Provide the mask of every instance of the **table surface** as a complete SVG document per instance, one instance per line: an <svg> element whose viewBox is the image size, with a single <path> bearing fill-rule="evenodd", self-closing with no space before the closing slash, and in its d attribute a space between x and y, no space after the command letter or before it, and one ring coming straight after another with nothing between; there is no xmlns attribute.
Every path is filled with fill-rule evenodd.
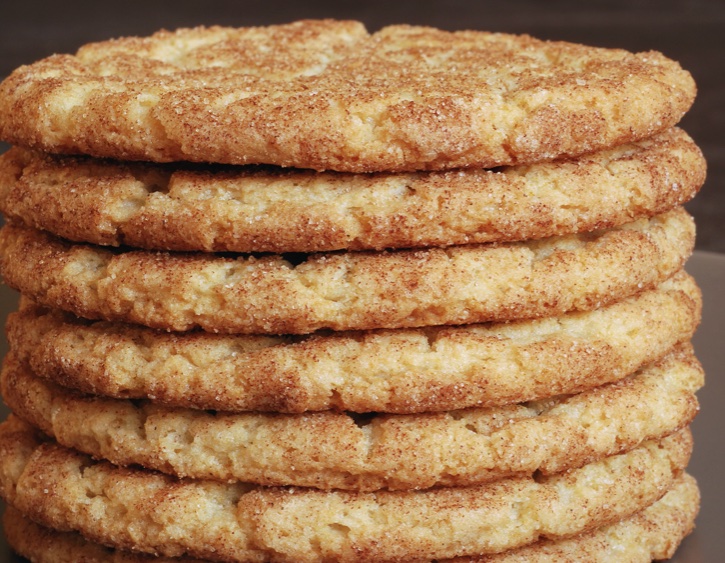
<svg viewBox="0 0 725 563"><path fill-rule="evenodd" d="M705 369L706 375L706 387L699 394L701 410L692 425L695 442L695 450L688 469L698 480L702 493L702 504L695 531L685 540L672 561L676 563L712 563L722 560L722 554L725 550L725 537L723 524L725 516L725 482L722 478L722 469L725 465L725 450L721 433L725 427L725 411L722 407L725 397L725 297L722 289L725 278L725 255L698 251L688 263L687 269L697 280L703 291L705 305L702 323L693 339L696 352ZM0 289L0 322L4 322L5 316L15 308L17 298L14 292L3 286ZM24 560L12 555L4 540L0 536L0 563L18 563ZM0 419L4 419L8 409L0 403ZM6 344L1 342L0 355L5 355Z"/></svg>
<svg viewBox="0 0 725 563"><path fill-rule="evenodd" d="M387 24L400 23L431 25L445 29L476 29L530 34L545 39L566 40L607 47L619 47L634 51L657 50L678 61L694 75L700 89L697 102L681 123L702 148L708 160L708 179L701 193L687 206L698 223L698 251L688 265L705 292L704 320L695 338L695 346L707 372L707 387L700 395L702 411L693 424L696 446L690 469L702 485L703 501L697 529L684 543L673 561L680 563L709 563L722 560L725 544L724 526L725 486L720 477L720 468L725 466L725 452L721 433L725 425L725 410L721 407L725 396L725 299L721 288L725 275L725 256L708 251L725 253L725 191L721 187L725 182L725 68L721 61L725 48L725 3L721 0L597 0L585 3L572 0L554 0L545 3L532 0L510 0L493 4L466 0L399 2L372 0L361 2L322 0L291 1L177 0L172 4L159 0L134 0L95 2L84 0L44 1L4 2L0 24L0 80L18 66L57 52L72 52L86 42L127 35L145 35L161 28L216 24L239 26L280 23L298 19L327 17L359 19L373 31ZM15 297L7 288L0 288L0 320L14 307ZM19 561L0 540L0 563Z"/></svg>

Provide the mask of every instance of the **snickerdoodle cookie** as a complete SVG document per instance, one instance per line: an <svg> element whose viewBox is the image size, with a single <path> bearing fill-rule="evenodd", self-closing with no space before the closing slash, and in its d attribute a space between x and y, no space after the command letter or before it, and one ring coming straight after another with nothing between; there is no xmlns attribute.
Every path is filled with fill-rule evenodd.
<svg viewBox="0 0 725 563"><path fill-rule="evenodd" d="M6 357L2 373L2 396L14 413L66 446L121 465L138 465L178 476L328 489L373 490L384 488L393 490L422 489L438 486L466 486L489 482L513 475L552 474L576 468L603 457L626 451L649 439L662 438L689 424L699 410L695 392L703 385L703 372L688 345L621 381L573 395L505 407L404 415L359 415L330 411L289 415L253 413L224 413L162 407L152 401L141 402L106 398L76 393L37 378L13 356Z"/></svg>
<svg viewBox="0 0 725 563"><path fill-rule="evenodd" d="M360 175L266 168L166 166L46 155L14 148L0 158L0 209L10 219L79 242L152 249L251 252L300 252L440 246L523 240L602 229L658 214L684 203L695 195L705 179L705 164L701 152L683 131L674 129L652 138L571 160L487 170L477 169L436 172Z"/></svg>
<svg viewBox="0 0 725 563"><path fill-rule="evenodd" d="M0 86L0 139L49 152L77 153L130 160L221 162L235 164L263 163L306 168L358 172L485 167L540 161L592 152L650 136L677 123L693 102L696 89L691 75L658 52L638 53L537 40L531 37L473 31L447 32L426 27L390 26L370 35L359 22L321 20L266 27L236 29L217 27L163 31L146 38L128 38L84 45L76 55L56 55L16 70Z"/></svg>
<svg viewBox="0 0 725 563"><path fill-rule="evenodd" d="M438 561L438 563L559 563L566 561L586 561L590 563L621 563L624 557L628 563L649 563L653 560L670 559L684 537L692 531L700 497L696 482L690 475L682 474L664 497L639 513L604 527L566 539L540 541L528 546L487 556L462 557ZM160 557L116 550L87 541L79 534L71 532L59 532L36 524L14 509L8 507L3 521L9 542L17 552L37 563L169 563L204 563L200 560L183 557ZM409 563L431 563L418 560Z"/></svg>
<svg viewBox="0 0 725 563"><path fill-rule="evenodd" d="M259 410L292 413L333 409L357 412L413 413L495 406L578 392L620 379L664 355L673 345L691 338L701 318L701 296L693 278L681 271L655 288L592 311L509 323L334 333L294 337L213 334L202 332L170 333L127 324L85 321L69 314L42 308L23 299L20 311L10 315L5 328L11 350L38 375L62 385L89 393L119 398L147 399L174 406L227 411Z"/></svg>
<svg viewBox="0 0 725 563"><path fill-rule="evenodd" d="M621 520L653 504L671 489L689 460L692 444L688 429L658 441L649 441L627 453L608 457L568 472L544 477L513 477L478 486L436 488L419 491L328 491L291 487L259 487L237 482L228 484L203 480L180 480L143 469L121 468L93 459L45 439L15 417L0 425L0 491L6 501L36 522L61 531L76 530L91 540L120 548L171 556L185 555L215 561L273 561L302 563L335 560L343 563L411 559L433 559L480 555L515 548L540 540L567 537Z"/></svg>
<svg viewBox="0 0 725 563"><path fill-rule="evenodd" d="M320 329L349 330L459 324L551 316L574 310L591 310L654 286L678 271L693 249L695 232L692 218L681 207L663 214L602 231L514 243L378 252L327 253L303 256L274 255L229 257L204 253L176 253L112 249L86 244L74 244L27 227L7 224L0 232L0 268L6 283L42 305L63 309L85 318L130 322L167 330L203 329L210 332L272 334L310 333Z"/></svg>

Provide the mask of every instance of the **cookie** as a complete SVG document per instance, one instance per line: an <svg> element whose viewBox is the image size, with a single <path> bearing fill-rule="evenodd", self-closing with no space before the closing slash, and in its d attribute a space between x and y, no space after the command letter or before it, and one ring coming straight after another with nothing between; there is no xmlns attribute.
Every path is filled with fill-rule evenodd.
<svg viewBox="0 0 725 563"><path fill-rule="evenodd" d="M392 490L424 489L436 486L465 486L485 483L513 475L552 474L576 468L603 457L626 451L646 440L664 437L689 424L699 410L695 392L704 384L703 372L688 345L624 380L575 395L491 409L474 409L410 415L370 415L362 417L334 411L291 415L194 411L164 407L155 403L102 398L72 392L39 379L12 356L6 358L2 373L2 395L13 412L63 445L122 466L138 465L182 477L251 482L266 485L292 485L326 489L373 490L384 488Z"/></svg>
<svg viewBox="0 0 725 563"><path fill-rule="evenodd" d="M243 483L226 484L208 481L180 480L145 470L119 468L38 438L31 428L14 418L0 426L0 488L6 501L38 523L62 531L76 530L91 540L116 547L171 556L185 555L217 561L294 561L300 563L329 560L344 562L450 558L491 553L526 545L545 537L551 539L570 536L621 520L647 507L666 494L689 459L692 439L687 429L660 441L649 441L628 453L610 457L569 472L535 479L530 477L510 478L475 487L436 488L423 491L379 491L372 493L291 488L254 487Z"/></svg>
<svg viewBox="0 0 725 563"><path fill-rule="evenodd" d="M369 175L222 167L158 166L46 155L15 148L0 157L0 208L8 218L74 241L106 245L181 251L298 252L423 247L524 240L608 228L669 210L691 199L705 180L705 163L699 149L683 131L674 129L648 140L572 160L490 170L473 169L444 172Z"/></svg>
<svg viewBox="0 0 725 563"><path fill-rule="evenodd" d="M56 55L17 70L0 85L0 139L52 153L78 153L129 160L221 162L235 164L263 163L304 168L359 172L485 167L527 163L592 152L650 136L677 123L695 98L695 86L690 74L658 52L632 53L510 35L470 31L453 33L425 27L391 26L370 35L359 22L322 20L259 28L194 28L92 44L82 47L76 55Z"/></svg>
<svg viewBox="0 0 725 563"><path fill-rule="evenodd" d="M690 340L701 317L701 295L693 279L682 271L656 288L590 312L507 323L331 334L302 337L227 336L201 332L167 333L125 324L87 321L21 301L21 310L8 316L6 331L11 350L42 377L91 394L134 399L152 398L156 402L183 407L229 411L259 410L293 413L333 409L360 412L414 413L506 404L577 392L623 378L645 364L661 358L675 343Z"/></svg>
<svg viewBox="0 0 725 563"><path fill-rule="evenodd" d="M541 541L529 546L494 555L477 557L463 557L439 561L439 563L554 563L585 560L591 563L611 562L614 555L631 563L647 563L651 561L671 558L682 539L692 531L699 504L699 493L695 479L683 473L664 497L639 513L615 523L568 539ZM36 524L12 508L8 508L3 519L9 543L18 553L38 563L155 563L202 563L199 559L158 557L115 550L87 541L77 533L56 531Z"/></svg>
<svg viewBox="0 0 725 563"><path fill-rule="evenodd" d="M0 233L0 266L5 283L43 305L66 310L85 318L130 322L161 329L179 331L200 328L209 332L275 334L301 334L323 329L348 330L458 324L550 316L573 310L590 310L651 287L677 272L691 252L694 244L694 223L682 207L670 212L605 231L500 245L472 245L411 251L332 253L290 257L285 255L228 257L203 253L180 254L145 251L113 251L102 247L70 243L27 227L6 225Z"/></svg>

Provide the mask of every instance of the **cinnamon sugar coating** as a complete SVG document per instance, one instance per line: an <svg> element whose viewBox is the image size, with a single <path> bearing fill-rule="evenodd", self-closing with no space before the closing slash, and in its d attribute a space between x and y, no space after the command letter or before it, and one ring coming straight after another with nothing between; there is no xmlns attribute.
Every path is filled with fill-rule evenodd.
<svg viewBox="0 0 725 563"><path fill-rule="evenodd" d="M530 37L472 31L447 32L431 28L398 25L369 34L359 22L322 20L259 28L199 28L159 32L147 38L127 38L86 45L74 55L56 55L18 69L0 85L0 140L49 152L78 153L129 160L220 162L236 164L263 163L321 170L360 172L485 167L536 162L587 153L648 137L677 123L695 98L695 86L690 74L658 52L632 53L565 43L540 41Z"/></svg>
<svg viewBox="0 0 725 563"><path fill-rule="evenodd" d="M682 346L661 360L618 382L590 389L582 393L504 407L406 415L373 414L363 417L332 411L291 415L253 413L213 413L165 407L151 401L129 401L79 394L41 380L12 356L6 357L2 373L2 397L14 413L66 446L121 466L137 465L181 477L359 491L424 489L432 487L477 485L516 475L553 474L574 469L596 460L632 449L647 440L662 438L688 425L699 411L695 393L703 384L705 378L690 346Z"/></svg>
<svg viewBox="0 0 725 563"><path fill-rule="evenodd" d="M612 556L625 557L629 563L649 563L653 560L671 559L680 543L694 528L694 520L699 508L700 495L694 478L684 473L663 498L639 513L588 533L561 540L544 540L525 547L487 556L457 558L439 561L439 563L554 563L585 560L591 563L607 563L612 561ZM35 524L15 509L8 508L4 517L4 526L11 545L21 554L38 563L122 563L204 563L198 559L158 557L116 550L95 544L72 532L60 532ZM410 563L431 563L419 560Z"/></svg>
<svg viewBox="0 0 725 563"><path fill-rule="evenodd" d="M469 407L490 407L579 392L623 378L647 363L660 359L673 345L690 340L701 318L701 295L693 279L682 272L653 289L593 311L517 322L418 329L322 334L306 337L277 337L211 334L203 332L171 333L125 324L83 321L68 314L43 309L27 302L8 318L6 329L11 351L43 378L92 394L131 399L150 398L159 403L188 408L228 411L267 411L295 413L333 409L357 412L415 413L453 410Z"/></svg>
<svg viewBox="0 0 725 563"><path fill-rule="evenodd" d="M151 249L252 252L300 252L441 246L523 240L608 228L664 212L686 202L695 195L705 180L705 162L699 149L684 132L675 128L653 138L575 159L489 170L474 169L443 172L363 175L260 168L165 166L79 158L60 158L14 148L0 158L0 209L9 218L73 241Z"/></svg>
<svg viewBox="0 0 725 563"><path fill-rule="evenodd" d="M556 539L588 531L627 518L662 498L677 480L691 455L692 439L687 429L659 441L649 441L627 453L609 457L569 472L538 478L511 478L473 487L447 487L416 491L379 491L370 493L279 487L256 487L241 483L224 484L201 480L178 480L142 469L124 469L92 459L39 437L29 426L14 418L0 425L0 492L8 503L42 525L64 531L75 530L94 541L121 548L167 556L188 556L217 561L264 561L308 563L336 560L343 563L447 558L485 554L528 545L542 538Z"/></svg>
<svg viewBox="0 0 725 563"><path fill-rule="evenodd" d="M67 310L82 317L138 323L155 328L178 331L199 328L212 332L266 334L305 334L321 329L348 330L459 324L551 316L574 310L591 310L656 285L679 270L694 246L694 221L681 207L669 212L604 231L500 245L472 245L414 251L329 253L298 257L276 256L224 257L205 253L189 254L130 251L116 252L95 246L68 243L41 232L15 225L6 225L0 233L0 267L6 283L43 305Z"/></svg>

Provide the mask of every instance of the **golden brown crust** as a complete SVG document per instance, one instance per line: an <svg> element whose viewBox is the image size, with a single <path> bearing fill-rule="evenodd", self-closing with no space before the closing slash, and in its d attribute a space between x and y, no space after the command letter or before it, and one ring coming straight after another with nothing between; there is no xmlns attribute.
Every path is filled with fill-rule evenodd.
<svg viewBox="0 0 725 563"><path fill-rule="evenodd" d="M428 173L363 175L251 169L169 167L50 156L15 148L0 157L0 208L8 218L73 241L151 249L253 252L299 252L421 247L524 240L608 228L669 210L692 198L705 180L705 162L699 150L683 131L675 129L638 143L572 160L484 171L479 169Z"/></svg>
<svg viewBox="0 0 725 563"><path fill-rule="evenodd" d="M684 473L662 499L635 515L591 532L562 540L543 540L532 545L495 555L469 558L464 557L438 561L441 563L556 563L582 561L593 563L606 563L612 561L613 554L629 563L647 563L651 561L671 558L682 540L692 531L699 506L700 495L695 479ZM58 532L34 523L13 508L7 508L4 518L4 524L10 545L21 554L38 563L184 563L203 563L197 559L156 557L106 548L83 539L78 533Z"/></svg>
<svg viewBox="0 0 725 563"><path fill-rule="evenodd" d="M448 563L561 563L570 562L607 563L625 561L629 563L648 563L653 560L663 560L672 558L681 542L694 528L694 521L699 509L700 495L695 479L684 473L668 493L659 501L632 517L591 533L558 541L546 540L515 550L489 556L453 559Z"/></svg>
<svg viewBox="0 0 725 563"><path fill-rule="evenodd" d="M651 136L677 123L695 98L695 86L690 74L656 51L638 54L557 42L542 42L530 37L469 31L453 33L423 27L391 26L369 36L360 23L323 20L260 28L198 28L85 45L76 55L56 55L17 70L0 85L0 139L50 152L78 153L131 160L223 162L237 164L257 163L358 172L433 169L525 163L581 154Z"/></svg>
<svg viewBox="0 0 725 563"><path fill-rule="evenodd" d="M186 555L213 560L315 562L333 560L344 562L443 558L495 552L532 543L538 539L565 537L610 524L646 508L668 492L687 463L692 447L689 430L658 441L650 441L626 454L610 457L564 474L539 478L511 478L476 487L439 488L422 491L364 493L293 488L253 488L240 484L220 484L207 481L178 481L152 472L119 468L99 462L53 443L40 441L29 427L14 418L0 426L0 489L7 502L40 524L62 531L77 530L93 541L128 549L171 556Z"/></svg>
<svg viewBox="0 0 725 563"><path fill-rule="evenodd" d="M76 532L60 532L40 525L27 518L21 512L11 507L7 507L3 516L3 526L8 543L17 554L35 563L204 563L203 560L181 557L159 557L152 555L121 551L88 541Z"/></svg>
<svg viewBox="0 0 725 563"><path fill-rule="evenodd" d="M590 312L509 323L292 337L227 336L198 332L178 334L155 331L136 326L101 322L89 323L71 316L24 303L21 311L10 315L6 327L10 348L39 375L63 385L90 393L121 398L146 398L176 406L229 411L261 410L293 413L332 409L360 412L415 413L524 402L553 395L574 393L625 377L643 365L657 359L678 342L690 340L701 317L701 295L693 279L682 271L656 289Z"/></svg>
<svg viewBox="0 0 725 563"><path fill-rule="evenodd" d="M480 484L515 475L554 474L582 466L598 459L629 450L646 440L662 438L689 424L699 410L695 392L703 385L704 375L689 345L624 380L575 395L493 409L474 409L414 415L372 415L362 418L332 411L291 415L248 413L211 413L161 407L153 402L140 403L78 394L40 380L12 356L6 358L2 373L2 394L11 411L64 445L121 466L138 465L181 477L313 487L323 489L375 490L385 488L392 490L426 489L435 486L464 486Z"/></svg>
<svg viewBox="0 0 725 563"><path fill-rule="evenodd" d="M85 318L130 322L161 329L179 331L200 328L209 332L275 334L302 334L322 329L349 330L459 324L551 316L574 310L590 310L654 286L678 271L694 247L694 223L682 207L664 214L605 231L500 245L474 245L414 251L369 252L311 255L297 265L282 256L228 258L205 253L177 254L142 251L113 252L101 247L69 243L26 227L6 225L0 233L0 267L6 283L42 305L66 310Z"/></svg>

